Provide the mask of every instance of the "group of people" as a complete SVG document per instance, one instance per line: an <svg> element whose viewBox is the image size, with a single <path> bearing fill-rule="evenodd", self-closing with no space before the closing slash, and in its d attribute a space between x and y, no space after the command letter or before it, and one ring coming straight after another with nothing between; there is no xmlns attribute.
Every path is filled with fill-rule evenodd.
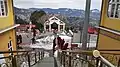
<svg viewBox="0 0 120 67"><path fill-rule="evenodd" d="M57 50L55 49L66 50L68 47L68 43L65 43L64 39L60 39L62 38L58 36L58 37L53 40L53 53ZM57 47L57 48L54 47L58 46Z"/></svg>

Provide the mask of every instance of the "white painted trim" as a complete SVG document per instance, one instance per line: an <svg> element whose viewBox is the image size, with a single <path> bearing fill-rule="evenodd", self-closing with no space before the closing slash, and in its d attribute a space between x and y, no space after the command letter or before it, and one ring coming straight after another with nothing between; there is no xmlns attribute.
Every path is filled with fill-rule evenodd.
<svg viewBox="0 0 120 67"><path fill-rule="evenodd" d="M119 11L117 10L117 5L120 4L120 2L117 2L117 0L114 0L114 3L113 0L109 3L109 8L110 8L110 14L109 14L110 16L109 17L111 17L112 12L111 11L113 11L112 7L113 8L113 6L112 5L114 4L115 6L114 6L113 18L117 18L117 17L115 17L117 11ZM110 5L111 5L111 6ZM117 14L118 15L118 14ZM118 18L119 18L119 17Z"/></svg>
<svg viewBox="0 0 120 67"><path fill-rule="evenodd" d="M115 31L105 28L96 26L96 28L97 28L110 32L115 34L120 35L120 32Z"/></svg>
<svg viewBox="0 0 120 67"><path fill-rule="evenodd" d="M8 1L6 0L7 3L7 5L5 5L5 0L0 0L0 1L3 1L4 15L2 15L2 12L1 9L3 9L0 7L0 11L1 11L1 13L0 13L0 18L8 17L9 14ZM7 13L6 13L6 9L7 9ZM1 4L0 5L1 6ZM5 6L7 6L5 7ZM7 7L7 8L6 7Z"/></svg>
<svg viewBox="0 0 120 67"><path fill-rule="evenodd" d="M4 29L0 30L0 34L10 30L15 28L19 26L20 26L20 24L16 24L14 25Z"/></svg>

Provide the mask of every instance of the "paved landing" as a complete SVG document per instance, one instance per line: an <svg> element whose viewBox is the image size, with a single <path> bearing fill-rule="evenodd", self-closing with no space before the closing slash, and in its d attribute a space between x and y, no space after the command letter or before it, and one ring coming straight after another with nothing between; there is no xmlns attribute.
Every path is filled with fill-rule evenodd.
<svg viewBox="0 0 120 67"><path fill-rule="evenodd" d="M32 67L54 67L54 58L52 57L49 57L45 58L41 61Z"/></svg>

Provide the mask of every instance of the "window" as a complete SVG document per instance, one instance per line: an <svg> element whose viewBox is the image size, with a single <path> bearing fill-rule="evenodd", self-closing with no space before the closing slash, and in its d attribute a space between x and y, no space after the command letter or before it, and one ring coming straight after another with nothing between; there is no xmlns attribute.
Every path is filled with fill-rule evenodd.
<svg viewBox="0 0 120 67"><path fill-rule="evenodd" d="M0 16L7 16L8 11L7 4L7 0L0 0Z"/></svg>
<svg viewBox="0 0 120 67"><path fill-rule="evenodd" d="M120 0L109 0L108 15L109 17L118 18L120 18Z"/></svg>

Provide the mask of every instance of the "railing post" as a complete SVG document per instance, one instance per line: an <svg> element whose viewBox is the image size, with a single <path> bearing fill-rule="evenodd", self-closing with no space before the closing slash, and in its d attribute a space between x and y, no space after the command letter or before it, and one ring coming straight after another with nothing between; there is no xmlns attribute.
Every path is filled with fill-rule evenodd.
<svg viewBox="0 0 120 67"><path fill-rule="evenodd" d="M85 66L82 64L84 64L84 60L82 59L81 62L81 67ZM81 53L81 57L83 58L83 55Z"/></svg>
<svg viewBox="0 0 120 67"><path fill-rule="evenodd" d="M65 55L66 55L64 51L63 53L63 66L65 67Z"/></svg>
<svg viewBox="0 0 120 67"><path fill-rule="evenodd" d="M39 62L40 60L40 51L39 53Z"/></svg>
<svg viewBox="0 0 120 67"><path fill-rule="evenodd" d="M59 59L61 64L62 64L62 63L63 59L62 61L63 57L63 52L61 52L60 57Z"/></svg>
<svg viewBox="0 0 120 67"><path fill-rule="evenodd" d="M103 67L103 65L102 60L99 67Z"/></svg>
<svg viewBox="0 0 120 67"><path fill-rule="evenodd" d="M12 59L12 67L17 67L17 64L16 66L17 62L16 64L16 58L13 54Z"/></svg>
<svg viewBox="0 0 120 67"><path fill-rule="evenodd" d="M31 67L30 62L30 55L28 53L28 63L29 67Z"/></svg>
<svg viewBox="0 0 120 67"><path fill-rule="evenodd" d="M41 53L41 60L43 57L43 50Z"/></svg>
<svg viewBox="0 0 120 67"><path fill-rule="evenodd" d="M42 50L41 54L41 58L42 60L44 56L44 52Z"/></svg>
<svg viewBox="0 0 120 67"><path fill-rule="evenodd" d="M35 53L35 63L37 63L36 52Z"/></svg>
<svg viewBox="0 0 120 67"><path fill-rule="evenodd" d="M96 58L96 67L98 67L99 63L99 58L100 57Z"/></svg>
<svg viewBox="0 0 120 67"><path fill-rule="evenodd" d="M40 52L40 59L42 59L42 52Z"/></svg>
<svg viewBox="0 0 120 67"><path fill-rule="evenodd" d="M44 57L44 50L43 52L43 59Z"/></svg>
<svg viewBox="0 0 120 67"><path fill-rule="evenodd" d="M119 67L120 65L120 59L119 57L118 66L116 67Z"/></svg>
<svg viewBox="0 0 120 67"><path fill-rule="evenodd" d="M69 51L69 67L71 67L71 53Z"/></svg>
<svg viewBox="0 0 120 67"><path fill-rule="evenodd" d="M40 54L41 54L40 57L41 55L41 60L42 58L42 50Z"/></svg>

